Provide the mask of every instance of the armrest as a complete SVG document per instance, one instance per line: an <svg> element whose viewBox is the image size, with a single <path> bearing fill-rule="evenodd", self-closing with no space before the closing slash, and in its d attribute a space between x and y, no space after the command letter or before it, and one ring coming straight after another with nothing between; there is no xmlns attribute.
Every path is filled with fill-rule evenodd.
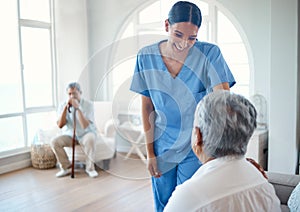
<svg viewBox="0 0 300 212"><path fill-rule="evenodd" d="M300 177L299 175L287 174L277 173L271 172L267 172L268 179L270 183L274 186L276 194L280 200L281 202L281 204L287 205L287 202L293 190L300 181Z"/></svg>
<svg viewBox="0 0 300 212"><path fill-rule="evenodd" d="M116 126L120 125L119 124L119 120L111 119L110 119L105 123L104 132L104 136L109 137L114 137L116 130Z"/></svg>

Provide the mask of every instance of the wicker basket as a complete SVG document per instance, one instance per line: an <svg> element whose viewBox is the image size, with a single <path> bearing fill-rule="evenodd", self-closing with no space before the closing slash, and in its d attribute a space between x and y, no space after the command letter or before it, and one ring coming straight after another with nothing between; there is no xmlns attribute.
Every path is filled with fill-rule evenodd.
<svg viewBox="0 0 300 212"><path fill-rule="evenodd" d="M32 165L34 168L43 169L47 169L55 167L57 161L55 156L49 144L32 144L31 149L31 155Z"/></svg>

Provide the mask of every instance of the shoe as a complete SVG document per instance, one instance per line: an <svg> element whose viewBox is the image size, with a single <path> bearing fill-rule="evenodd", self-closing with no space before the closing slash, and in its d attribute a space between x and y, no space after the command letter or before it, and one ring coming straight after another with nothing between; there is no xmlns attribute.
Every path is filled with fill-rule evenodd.
<svg viewBox="0 0 300 212"><path fill-rule="evenodd" d="M57 174L56 172L56 177L63 177L69 175L71 173L71 169L68 169L64 170L66 169L61 169Z"/></svg>
<svg viewBox="0 0 300 212"><path fill-rule="evenodd" d="M86 170L86 173L90 176L88 177L94 178L98 176L98 174L95 170L91 171Z"/></svg>

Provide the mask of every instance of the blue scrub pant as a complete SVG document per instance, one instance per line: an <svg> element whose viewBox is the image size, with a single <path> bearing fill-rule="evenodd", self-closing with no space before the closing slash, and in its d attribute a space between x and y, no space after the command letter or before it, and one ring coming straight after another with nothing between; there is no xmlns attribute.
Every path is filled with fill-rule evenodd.
<svg viewBox="0 0 300 212"><path fill-rule="evenodd" d="M168 201L172 193L175 189L177 185L181 184L185 181L189 179L201 165L201 163L197 157L196 157L192 151L184 160L179 163L174 163L158 161L158 167L162 174L161 178L156 178L152 177L152 188L154 197L155 211L158 212L162 212Z"/></svg>

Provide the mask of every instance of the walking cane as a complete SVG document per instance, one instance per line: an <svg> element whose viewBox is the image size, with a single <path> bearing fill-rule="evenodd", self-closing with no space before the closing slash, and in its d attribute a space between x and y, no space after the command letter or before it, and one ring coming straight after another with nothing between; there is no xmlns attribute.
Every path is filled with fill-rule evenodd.
<svg viewBox="0 0 300 212"><path fill-rule="evenodd" d="M75 150L76 134L75 135L76 129L76 110L74 107L74 117L73 115L74 119L73 117L74 125L73 133L72 146L72 161L71 174L71 178L74 178L74 164Z"/></svg>

